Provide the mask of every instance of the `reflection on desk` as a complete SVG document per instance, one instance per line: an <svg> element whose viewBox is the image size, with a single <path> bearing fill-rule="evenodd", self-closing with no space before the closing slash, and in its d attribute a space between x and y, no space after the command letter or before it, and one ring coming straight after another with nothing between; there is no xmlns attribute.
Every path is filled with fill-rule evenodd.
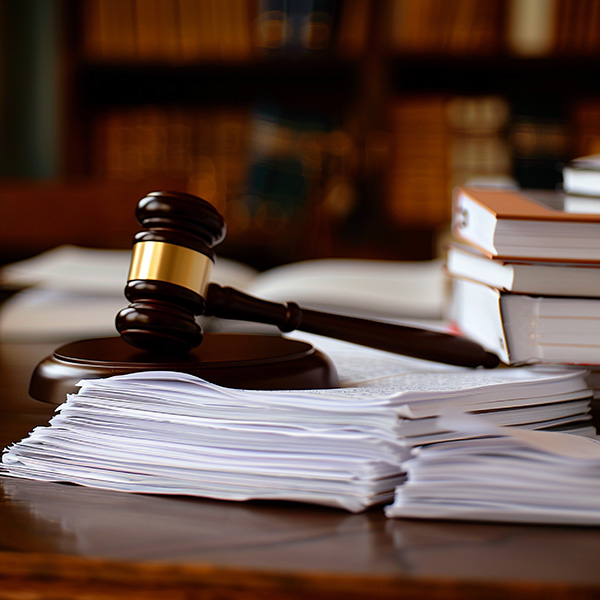
<svg viewBox="0 0 600 600"><path fill-rule="evenodd" d="M82 566L90 579L113 577L116 564L137 565L148 578L147 566L154 565L156 579L174 577L179 584L189 585L190 574L186 569L193 565L214 571L232 572L248 581L235 584L252 587L256 582L254 573L263 577L269 572L274 586L281 585L280 577L296 577L297 593L320 585L362 590L360 597L387 597L390 592L435 585L438 593L454 590L458 597L476 597L477 590L489 598L490 589L507 592L510 587L512 597L537 597L544 589L548 597L576 598L588 586L600 586L596 557L600 551L600 538L596 531L583 528L552 528L450 523L430 523L386 521L379 509L355 516L337 510L279 503L236 503L112 493L71 486L3 478L0 511L0 543L5 557L22 558L21 565L34 578L38 576L40 565L29 562L30 557L46 556L45 571L55 567L58 579L65 579L66 557L76 557L72 565ZM0 566L0 578L7 575L7 568ZM537 591L528 588L531 581L537 582ZM367 582L380 588L368 591ZM563 585L573 586L568 595ZM428 598L438 595L431 588Z"/></svg>

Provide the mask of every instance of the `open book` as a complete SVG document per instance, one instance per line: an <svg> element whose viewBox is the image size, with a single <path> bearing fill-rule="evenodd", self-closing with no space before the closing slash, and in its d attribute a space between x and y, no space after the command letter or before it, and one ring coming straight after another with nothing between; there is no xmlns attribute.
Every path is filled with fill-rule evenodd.
<svg viewBox="0 0 600 600"><path fill-rule="evenodd" d="M304 307L350 315L392 320L403 319L419 319L436 320L442 318L447 300L446 280L441 261L407 262L339 259L306 261L283 266L262 273L237 261L218 257L213 269L212 281L227 286L231 286L259 297L276 301L294 301ZM91 337L116 335L114 320L117 313L128 304L123 293L127 279L131 250L108 250L63 246L33 258L7 266L0 273L0 283L25 288L0 306L0 338L7 340L71 340L75 337Z"/></svg>

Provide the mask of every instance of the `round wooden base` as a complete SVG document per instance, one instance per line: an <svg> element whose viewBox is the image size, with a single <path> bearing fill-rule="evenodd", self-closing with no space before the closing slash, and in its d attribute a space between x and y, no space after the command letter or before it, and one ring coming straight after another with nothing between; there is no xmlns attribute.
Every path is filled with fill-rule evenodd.
<svg viewBox="0 0 600 600"><path fill-rule="evenodd" d="M136 349L117 337L82 340L70 343L59 348L36 367L31 379L29 393L33 398L54 404L61 404L66 398L66 393L76 393L78 382L83 379L100 378L146 370L165 370L186 372L222 386L245 389L308 389L337 387L338 381L336 369L327 357L307 343L273 335L222 333L207 333L201 345L186 355L175 357L160 356Z"/></svg>

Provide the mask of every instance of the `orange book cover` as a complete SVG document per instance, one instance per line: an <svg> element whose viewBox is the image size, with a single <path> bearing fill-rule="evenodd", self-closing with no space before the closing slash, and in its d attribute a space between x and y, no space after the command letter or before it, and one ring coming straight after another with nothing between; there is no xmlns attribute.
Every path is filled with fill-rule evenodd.
<svg viewBox="0 0 600 600"><path fill-rule="evenodd" d="M600 262L600 210L594 211L594 203L590 204L590 213L586 206L571 210L575 205L569 201L569 197L555 191L538 191L465 187L456 189L452 213L452 231L454 235L478 248L487 255L508 258L532 259L561 262Z"/></svg>
<svg viewBox="0 0 600 600"><path fill-rule="evenodd" d="M498 219L547 221L600 222L600 213L594 213L568 212L565 208L563 196L560 192L541 190L523 191L475 188L464 187L458 189L455 195L455 200L463 194L467 196L490 212Z"/></svg>

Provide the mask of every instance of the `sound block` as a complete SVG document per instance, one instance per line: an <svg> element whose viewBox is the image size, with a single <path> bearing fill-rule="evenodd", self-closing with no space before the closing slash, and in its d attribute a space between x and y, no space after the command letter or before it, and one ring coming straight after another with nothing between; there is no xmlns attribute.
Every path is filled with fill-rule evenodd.
<svg viewBox="0 0 600 600"><path fill-rule="evenodd" d="M134 348L118 337L99 338L76 341L62 346L38 365L32 375L29 392L33 398L53 404L63 403L68 393L76 393L78 382L83 379L100 378L140 371L155 370L168 370L188 373L225 387L257 390L333 388L339 385L336 370L328 357L307 343L273 335L225 333L206 333L202 344L188 354L175 357L161 356Z"/></svg>

